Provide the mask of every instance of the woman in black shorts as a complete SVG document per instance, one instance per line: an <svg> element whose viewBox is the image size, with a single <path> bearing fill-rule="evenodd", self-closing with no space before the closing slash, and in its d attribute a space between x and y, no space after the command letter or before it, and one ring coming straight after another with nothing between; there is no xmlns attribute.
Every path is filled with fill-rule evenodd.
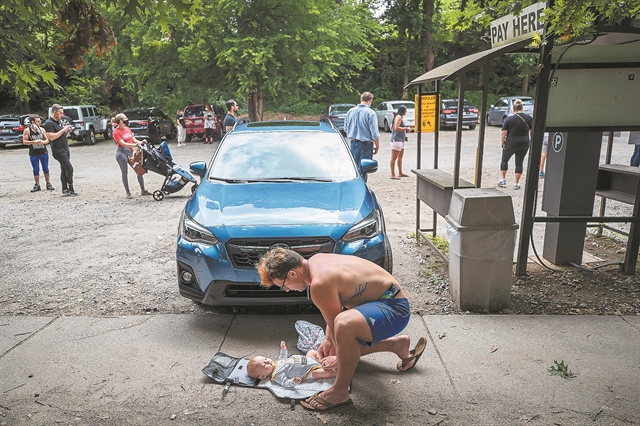
<svg viewBox="0 0 640 426"><path fill-rule="evenodd" d="M496 183L500 187L506 187L506 175L510 158L515 154L515 182L513 186L514 190L520 189L519 181L523 172L523 162L530 145L530 135L532 124L532 118L530 115L523 113L523 105L521 100L518 99L514 101L512 115L506 119L502 127L501 135L502 157L500 168L501 179Z"/></svg>

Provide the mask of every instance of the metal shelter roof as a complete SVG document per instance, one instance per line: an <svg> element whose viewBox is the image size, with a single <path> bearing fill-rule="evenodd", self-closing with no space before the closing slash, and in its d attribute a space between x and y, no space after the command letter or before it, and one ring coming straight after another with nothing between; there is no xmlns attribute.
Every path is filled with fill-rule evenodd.
<svg viewBox="0 0 640 426"><path fill-rule="evenodd" d="M434 69L412 80L406 87L424 83L428 83L433 81L451 79L465 73L470 70L475 68L487 61L500 56L506 53L510 53L520 49L530 44L532 40L523 40L483 51L457 59Z"/></svg>

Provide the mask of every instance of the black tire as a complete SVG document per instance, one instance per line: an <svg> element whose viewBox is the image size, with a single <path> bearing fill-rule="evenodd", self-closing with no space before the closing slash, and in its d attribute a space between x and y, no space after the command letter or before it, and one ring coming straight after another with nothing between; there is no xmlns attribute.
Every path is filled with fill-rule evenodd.
<svg viewBox="0 0 640 426"><path fill-rule="evenodd" d="M89 133L85 135L85 143L88 145L93 145L96 143L96 139L95 132L93 128L89 128Z"/></svg>
<svg viewBox="0 0 640 426"><path fill-rule="evenodd" d="M393 256L391 246L389 242L388 235L385 235L385 254L383 262L383 269L384 269L390 274L392 274L393 266Z"/></svg>
<svg viewBox="0 0 640 426"><path fill-rule="evenodd" d="M185 142L191 142L192 140L192 135L186 135Z"/></svg>
<svg viewBox="0 0 640 426"><path fill-rule="evenodd" d="M469 129L472 130L474 130L476 128L476 124L471 124L470 126L469 124Z"/></svg>
<svg viewBox="0 0 640 426"><path fill-rule="evenodd" d="M158 190L157 190L153 192L153 196L154 200L158 201L162 201L164 198L164 194L162 191Z"/></svg>
<svg viewBox="0 0 640 426"><path fill-rule="evenodd" d="M167 136L169 140L173 140L176 139L177 135L177 128L173 125L171 126L171 130L170 132Z"/></svg>
<svg viewBox="0 0 640 426"><path fill-rule="evenodd" d="M103 131L103 136L105 140L108 140L112 138L112 127L110 123L107 124L107 128L104 133Z"/></svg>
<svg viewBox="0 0 640 426"><path fill-rule="evenodd" d="M383 128L385 132L391 132L391 130L388 122L385 118L383 125Z"/></svg>
<svg viewBox="0 0 640 426"><path fill-rule="evenodd" d="M6 148L6 144L0 144L0 149L5 149Z"/></svg>
<svg viewBox="0 0 640 426"><path fill-rule="evenodd" d="M486 124L487 126L491 126L492 124L490 120L490 117L488 113L486 119Z"/></svg>

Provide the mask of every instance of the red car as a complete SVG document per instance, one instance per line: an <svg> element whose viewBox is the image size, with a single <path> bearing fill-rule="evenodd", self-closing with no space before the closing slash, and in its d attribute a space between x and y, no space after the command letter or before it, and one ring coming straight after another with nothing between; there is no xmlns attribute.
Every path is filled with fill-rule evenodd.
<svg viewBox="0 0 640 426"><path fill-rule="evenodd" d="M186 134L186 141L189 142L195 137L204 138L205 134L204 121L204 117L206 104L195 104L186 106L183 113L185 122ZM220 106L212 105L212 109L214 113L214 133L220 140L222 136L222 122L226 114Z"/></svg>

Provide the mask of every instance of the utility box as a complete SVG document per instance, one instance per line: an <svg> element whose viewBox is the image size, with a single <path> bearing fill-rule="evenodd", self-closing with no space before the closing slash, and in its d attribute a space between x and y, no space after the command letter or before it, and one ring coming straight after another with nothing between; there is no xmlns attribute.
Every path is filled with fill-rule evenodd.
<svg viewBox="0 0 640 426"><path fill-rule="evenodd" d="M460 309L478 311L498 311L509 307L517 226L515 219L511 197L494 188L474 188L472 189L458 189L453 191L448 214L445 218L448 224L447 235L449 242L449 267L450 291L454 300Z"/></svg>

